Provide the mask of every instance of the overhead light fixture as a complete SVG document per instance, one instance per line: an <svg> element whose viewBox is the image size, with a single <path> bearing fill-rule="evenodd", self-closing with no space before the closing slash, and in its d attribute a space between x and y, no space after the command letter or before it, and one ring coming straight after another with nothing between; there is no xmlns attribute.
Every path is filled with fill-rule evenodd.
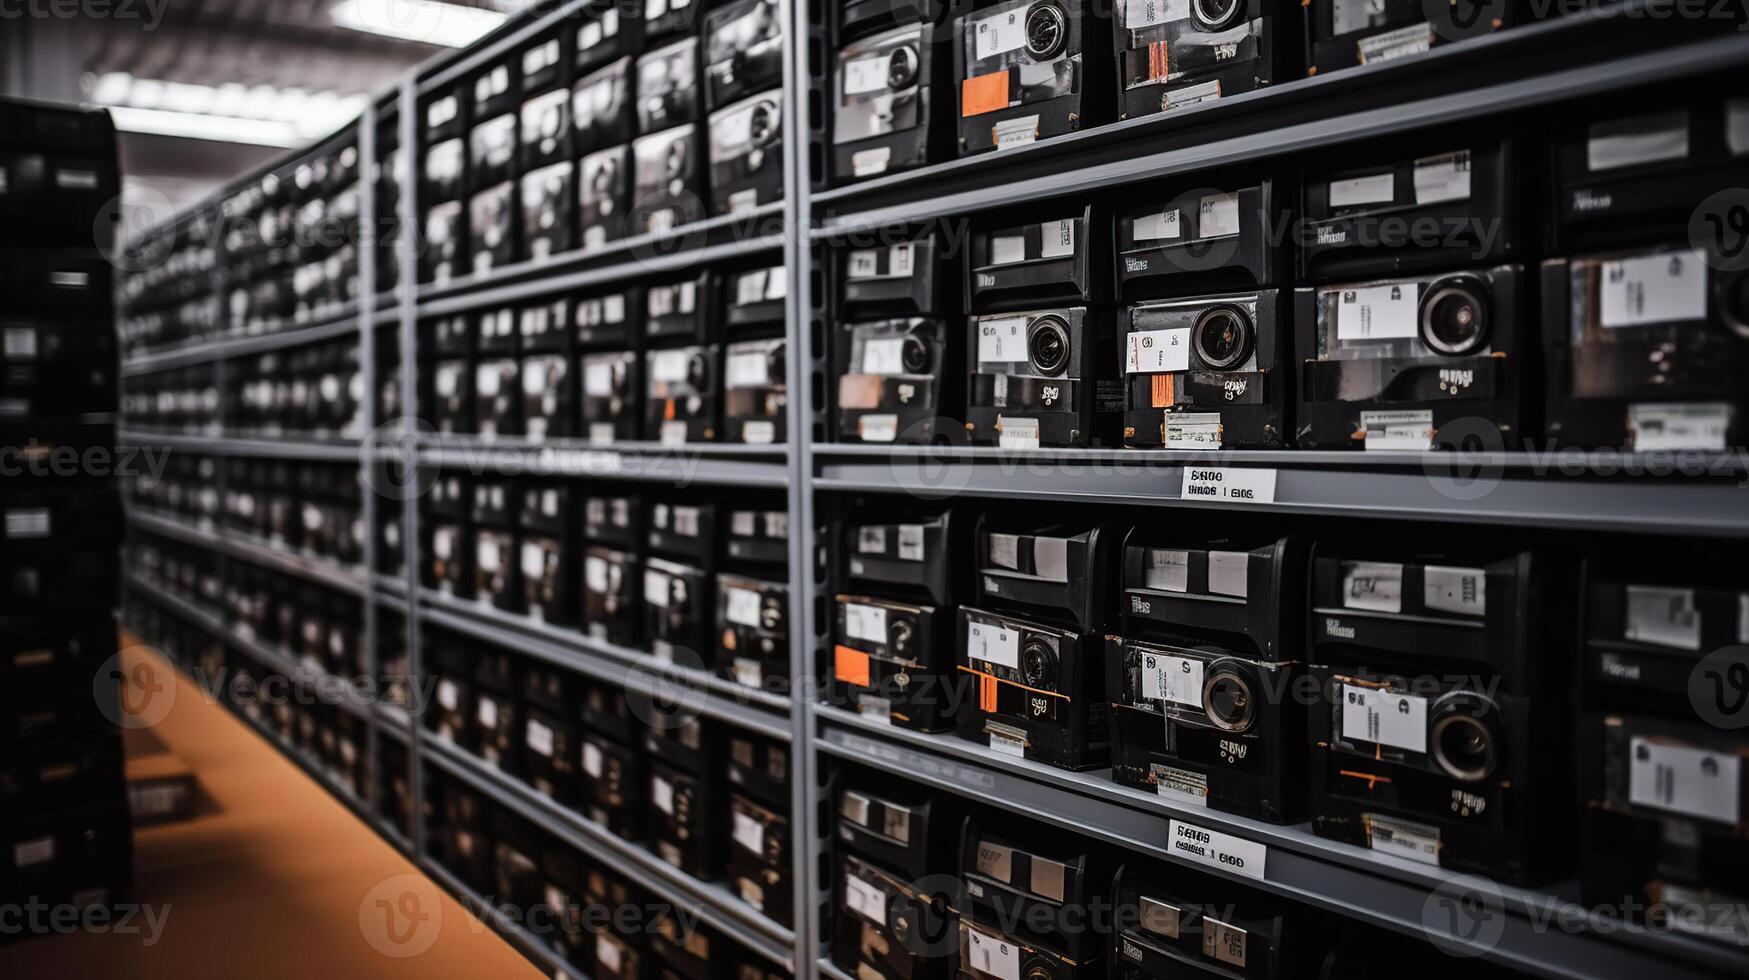
<svg viewBox="0 0 1749 980"><path fill-rule="evenodd" d="M329 10L333 23L342 28L399 39L455 48L466 47L501 25L508 15L503 11L434 0L340 0Z"/></svg>
<svg viewBox="0 0 1749 980"><path fill-rule="evenodd" d="M216 87L136 78L124 72L86 78L87 99L108 108L119 131L285 148L302 146L339 128L362 112L369 99L367 95L281 89L268 85L245 86L229 84Z"/></svg>

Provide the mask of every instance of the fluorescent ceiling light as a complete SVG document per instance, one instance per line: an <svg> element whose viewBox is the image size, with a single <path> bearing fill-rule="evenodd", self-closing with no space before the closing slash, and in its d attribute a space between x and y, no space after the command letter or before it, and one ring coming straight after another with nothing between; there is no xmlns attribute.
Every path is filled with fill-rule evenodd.
<svg viewBox="0 0 1749 980"><path fill-rule="evenodd" d="M126 132L287 148L297 147L307 142L294 125L280 121L247 119L181 111L128 107L110 107L111 115L117 129Z"/></svg>
<svg viewBox="0 0 1749 980"><path fill-rule="evenodd" d="M330 10L333 23L343 28L400 39L456 48L465 47L502 24L507 15L501 11L432 0L340 0Z"/></svg>

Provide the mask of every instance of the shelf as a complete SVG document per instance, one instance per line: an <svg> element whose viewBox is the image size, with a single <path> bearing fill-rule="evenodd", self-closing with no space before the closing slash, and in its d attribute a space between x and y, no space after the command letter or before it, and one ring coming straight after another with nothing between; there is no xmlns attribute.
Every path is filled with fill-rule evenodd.
<svg viewBox="0 0 1749 980"><path fill-rule="evenodd" d="M258 663L299 686L316 692L322 703L334 705L361 720L370 721L373 713L372 699L357 689L349 680L331 674L233 630L215 614L130 572L126 579L128 588L145 593L158 603L173 610L185 619L193 622L211 636L245 654Z"/></svg>
<svg viewBox="0 0 1749 980"><path fill-rule="evenodd" d="M743 687L708 672L662 663L648 653L593 640L576 631L542 624L523 616L503 612L478 602L457 599L426 588L420 595L420 620L611 683L646 698L649 712L677 715L694 712L786 743L792 738L788 698Z"/></svg>
<svg viewBox="0 0 1749 980"><path fill-rule="evenodd" d="M283 321L259 332L245 336L219 338L195 342L133 356L122 360L121 376L129 377L218 360L258 354L356 334L359 329L359 312L355 302L340 311L302 321Z"/></svg>
<svg viewBox="0 0 1749 980"><path fill-rule="evenodd" d="M418 316L423 317L441 316L487 306L514 303L554 293L575 291L630 278L700 268L721 260L784 247L782 234L742 234L737 224L753 225L782 215L782 202L776 202L742 213L720 216L660 233L641 235L613 242L595 250L570 252L546 260L517 263L483 274L458 278L440 285L426 284L419 287ZM687 241L693 237L702 238L713 233L733 232L729 241L713 244Z"/></svg>
<svg viewBox="0 0 1749 980"><path fill-rule="evenodd" d="M290 459L310 461L355 462L362 456L359 441L351 439L323 440L300 438L216 436L162 433L136 429L121 429L117 437L119 445L140 448L161 448L209 455Z"/></svg>
<svg viewBox="0 0 1749 980"><path fill-rule="evenodd" d="M644 848L615 835L449 743L434 738L425 741L425 759L555 835L580 852L597 858L637 885L671 901L696 906L702 922L787 969L793 969L794 932L761 914L717 882L702 882L672 866Z"/></svg>
<svg viewBox="0 0 1749 980"><path fill-rule="evenodd" d="M909 447L835 445L814 447L817 491L904 493L933 501L957 496L1126 505L1160 505L1329 516L1368 517L1749 538L1749 508L1744 507L1745 464L1737 454L1507 453L1470 455L1428 452L1240 451L1204 452L1124 450L1005 450L992 447ZM1267 484L1273 473L1273 500L1188 500L1183 494L1187 469L1241 473ZM1614 468L1597 476L1569 475L1577 458ZM1694 475L1652 475L1678 463Z"/></svg>
<svg viewBox="0 0 1749 980"><path fill-rule="evenodd" d="M1010 150L964 158L813 194L817 222L810 235L818 241L897 224L1106 190L1122 184L1320 152L1345 143L1542 106L1568 99L1593 99L1671 79L1738 67L1749 61L1749 36L1731 32L1727 21L1708 24L1689 18L1636 18L1595 12L1501 31L1487 37L1439 47L1423 55L1301 79L1156 116L1120 122Z"/></svg>
<svg viewBox="0 0 1749 980"><path fill-rule="evenodd" d="M1305 825L1281 826L1175 803L1110 781L1109 771L1075 773L1017 759L950 734L928 735L865 720L855 713L819 704L813 709L820 728L813 746L822 753L1011 811L1140 855L1221 875L1209 866L1176 857L1167 847L1173 819L1267 847L1263 881L1232 875L1231 880L1408 934L1436 938L1444 945L1540 975L1576 978L1667 976L1672 962L1721 975L1740 975L1742 952L1720 944L1669 934L1627 936L1617 924L1591 916L1554 894L1518 889L1319 838ZM1474 900L1475 918L1457 924L1441 913L1436 897ZM1474 945L1450 931L1454 924L1474 941L1491 935L1499 922L1499 939L1490 947ZM1553 925L1574 914L1593 931L1573 933Z"/></svg>
<svg viewBox="0 0 1749 980"><path fill-rule="evenodd" d="M484 442L474 441L444 440L419 450L421 463L475 473L493 472L510 475L609 478L667 484L682 488L697 484L750 487L783 488L789 481L786 447L696 443L668 447L654 443L625 443L596 448L575 440L532 443L507 438Z"/></svg>
<svg viewBox="0 0 1749 980"><path fill-rule="evenodd" d="M338 590L362 597L368 593L362 568L342 566L334 562L293 552L265 541L228 530L215 531L192 526L182 522L135 509L130 505L127 516L130 526L290 574Z"/></svg>
<svg viewBox="0 0 1749 980"><path fill-rule="evenodd" d="M585 980L585 974L572 965L563 955L519 924L507 920L488 899L476 892L434 858L415 855L415 860L423 871L465 906L484 923L495 931L520 954L557 980Z"/></svg>

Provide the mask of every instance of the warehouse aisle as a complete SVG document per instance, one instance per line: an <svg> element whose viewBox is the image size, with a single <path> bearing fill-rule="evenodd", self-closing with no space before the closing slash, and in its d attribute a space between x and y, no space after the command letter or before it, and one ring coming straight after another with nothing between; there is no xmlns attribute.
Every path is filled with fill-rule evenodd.
<svg viewBox="0 0 1749 980"><path fill-rule="evenodd" d="M136 833L135 900L153 911L135 916L130 934L77 932L0 946L0 977L179 980L218 973L262 980L277 978L532 978L542 975L478 919L416 872L411 863L223 707L206 701L199 688L158 660L156 677L175 680L173 706L149 732L195 770L205 797L193 821L141 829ZM153 701L136 699L129 707L149 713L162 708Z"/></svg>

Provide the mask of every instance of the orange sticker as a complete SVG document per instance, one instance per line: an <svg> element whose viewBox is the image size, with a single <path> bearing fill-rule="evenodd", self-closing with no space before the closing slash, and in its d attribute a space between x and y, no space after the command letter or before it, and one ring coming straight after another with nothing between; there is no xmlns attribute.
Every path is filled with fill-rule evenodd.
<svg viewBox="0 0 1749 980"><path fill-rule="evenodd" d="M1151 42L1148 47L1149 71L1149 81L1164 81L1170 73L1169 68L1170 61L1168 44L1164 41Z"/></svg>
<svg viewBox="0 0 1749 980"><path fill-rule="evenodd" d="M979 674L979 689L980 709L987 713L998 711L998 696L999 684L995 677L989 675Z"/></svg>
<svg viewBox="0 0 1749 980"><path fill-rule="evenodd" d="M1007 108L1009 104L1009 69L967 79L962 82L962 117L970 117Z"/></svg>
<svg viewBox="0 0 1749 980"><path fill-rule="evenodd" d="M1151 408L1168 408L1176 405L1175 392L1175 374L1156 374L1151 377Z"/></svg>
<svg viewBox="0 0 1749 980"><path fill-rule="evenodd" d="M870 687L870 658L868 654L838 644L834 652L835 667L834 676L839 681L859 687Z"/></svg>

